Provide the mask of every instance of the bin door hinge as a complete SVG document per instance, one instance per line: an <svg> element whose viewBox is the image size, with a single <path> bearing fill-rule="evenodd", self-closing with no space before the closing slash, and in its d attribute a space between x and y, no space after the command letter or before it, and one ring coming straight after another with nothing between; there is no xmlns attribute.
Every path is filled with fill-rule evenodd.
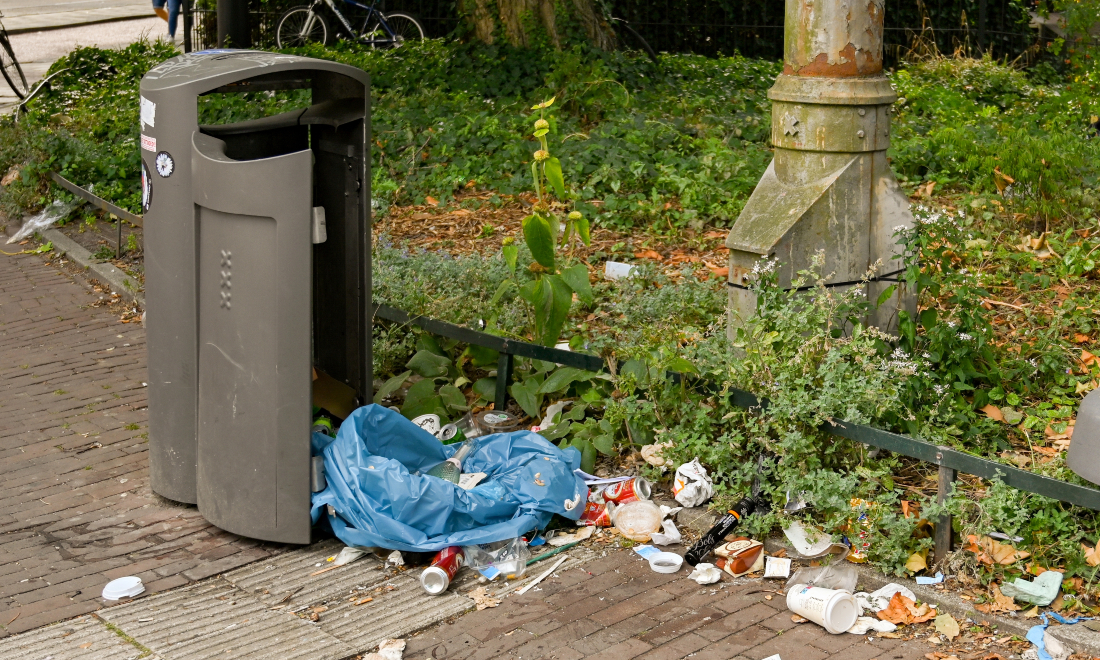
<svg viewBox="0 0 1100 660"><path fill-rule="evenodd" d="M327 238L326 218L324 206L316 206L312 208L312 244L318 244L326 242Z"/></svg>

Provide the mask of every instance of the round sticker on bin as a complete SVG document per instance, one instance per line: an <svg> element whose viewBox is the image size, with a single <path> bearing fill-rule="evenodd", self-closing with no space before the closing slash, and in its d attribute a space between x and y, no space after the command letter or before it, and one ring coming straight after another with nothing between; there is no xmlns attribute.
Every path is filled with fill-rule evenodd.
<svg viewBox="0 0 1100 660"><path fill-rule="evenodd" d="M155 167L159 175L164 178L170 177L174 170L174 161L170 154L165 151L160 151L155 158Z"/></svg>
<svg viewBox="0 0 1100 660"><path fill-rule="evenodd" d="M152 181L150 173L144 160L142 161L141 180L142 197L141 202L143 213L148 212L151 205L152 191Z"/></svg>

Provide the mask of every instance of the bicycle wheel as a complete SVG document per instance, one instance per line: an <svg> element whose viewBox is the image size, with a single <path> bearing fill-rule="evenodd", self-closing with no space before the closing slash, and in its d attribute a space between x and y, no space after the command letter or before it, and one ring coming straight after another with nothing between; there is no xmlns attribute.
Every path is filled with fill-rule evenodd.
<svg viewBox="0 0 1100 660"><path fill-rule="evenodd" d="M372 48L398 48L406 41L424 39L424 32L422 27L416 19L407 14L395 12L383 15L392 32L394 41L387 43L372 43ZM366 39L373 41L382 41L391 39L389 34L379 23L375 23L364 35Z"/></svg>
<svg viewBox="0 0 1100 660"><path fill-rule="evenodd" d="M327 19L319 12L314 9L310 18L311 6L299 6L287 10L278 21L276 33L276 44L278 48L300 47L311 43L328 44L330 31Z"/></svg>
<svg viewBox="0 0 1100 660"><path fill-rule="evenodd" d="M0 73L19 99L23 99L30 89L25 76L15 56L6 34L0 32Z"/></svg>

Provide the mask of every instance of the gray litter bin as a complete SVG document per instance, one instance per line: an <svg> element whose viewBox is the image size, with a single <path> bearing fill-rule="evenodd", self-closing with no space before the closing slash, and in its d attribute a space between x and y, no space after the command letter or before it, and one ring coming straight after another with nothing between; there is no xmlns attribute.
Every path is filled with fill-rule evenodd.
<svg viewBox="0 0 1100 660"><path fill-rule="evenodd" d="M141 139L148 344L151 482L154 492L174 500L192 503L215 525L240 535L280 542L310 542L310 427L317 372L328 389L344 387L361 404L371 396L369 84L367 73L348 65L287 55L219 49L175 57L151 70L141 81ZM255 120L212 126L198 125L198 96L214 92L257 92L310 88L310 107Z"/></svg>

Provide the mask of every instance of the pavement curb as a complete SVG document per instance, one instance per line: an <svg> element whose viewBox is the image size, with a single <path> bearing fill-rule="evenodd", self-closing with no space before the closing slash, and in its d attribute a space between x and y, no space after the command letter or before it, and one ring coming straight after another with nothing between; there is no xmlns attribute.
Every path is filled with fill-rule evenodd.
<svg viewBox="0 0 1100 660"><path fill-rule="evenodd" d="M46 229L38 232L45 240L52 242L56 251L66 254L73 261L88 271L91 275L109 285L113 293L119 293L121 297L144 308L144 297L139 284L129 276L111 264L98 261L89 251L56 229Z"/></svg>
<svg viewBox="0 0 1100 660"><path fill-rule="evenodd" d="M6 30L9 35L48 31L106 23L142 19L156 17L156 14L150 11L148 14L134 15L127 15L100 17L90 17L86 20L76 19L75 21L62 24L44 24L35 26L10 28Z"/></svg>

